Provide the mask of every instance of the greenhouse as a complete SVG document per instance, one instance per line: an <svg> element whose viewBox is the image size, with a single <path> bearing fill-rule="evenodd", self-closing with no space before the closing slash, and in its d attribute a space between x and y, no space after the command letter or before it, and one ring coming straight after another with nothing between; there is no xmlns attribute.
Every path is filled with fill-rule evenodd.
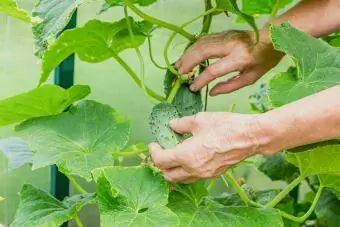
<svg viewBox="0 0 340 227"><path fill-rule="evenodd" d="M270 227L340 227L340 46L340 0L203 0L199 1L163 0L0 0L0 227Z"/></svg>

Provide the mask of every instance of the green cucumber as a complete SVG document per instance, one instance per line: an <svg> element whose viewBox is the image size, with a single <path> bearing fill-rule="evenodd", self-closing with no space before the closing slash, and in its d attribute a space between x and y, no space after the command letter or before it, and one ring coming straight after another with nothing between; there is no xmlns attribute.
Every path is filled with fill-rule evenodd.
<svg viewBox="0 0 340 227"><path fill-rule="evenodd" d="M179 143L183 141L184 137L176 133L170 128L169 123L172 119L179 118L180 118L180 116L178 112L174 106L172 104L163 102L156 105L154 107L152 111L149 119L149 123L151 130L152 133L155 137L157 142L165 149L170 149L174 147Z"/></svg>

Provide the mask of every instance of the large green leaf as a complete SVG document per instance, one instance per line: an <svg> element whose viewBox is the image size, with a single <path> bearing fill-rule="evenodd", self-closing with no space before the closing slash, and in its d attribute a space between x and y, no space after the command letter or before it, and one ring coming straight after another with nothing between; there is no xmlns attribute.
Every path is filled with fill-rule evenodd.
<svg viewBox="0 0 340 227"><path fill-rule="evenodd" d="M322 227L338 227L340 222L340 200L329 190L324 190L322 194L320 199L319 200L315 210L315 213L317 217L317 225L315 226Z"/></svg>
<svg viewBox="0 0 340 227"><path fill-rule="evenodd" d="M31 148L35 151L33 159L33 169L39 168L54 164L57 164L64 173L79 175L87 180L91 180L91 172L93 169L105 166L110 166L114 164L112 153L114 151L119 151L124 148L129 140L130 132L130 126L129 121L120 116L116 111L109 106L92 101L83 101L72 107L69 111L56 116L47 117L30 120L23 123L16 128L17 132L30 144Z"/></svg>
<svg viewBox="0 0 340 227"><path fill-rule="evenodd" d="M26 142L19 138L8 138L6 139L1 139L0 142L0 151L2 151L5 155L8 161L7 170L12 170L20 167L26 164L31 164L33 160L33 153L32 151Z"/></svg>
<svg viewBox="0 0 340 227"><path fill-rule="evenodd" d="M275 15L279 9L283 8L292 2L294 0L242 0L242 11L250 15L257 16L257 15L268 14L275 16Z"/></svg>
<svg viewBox="0 0 340 227"><path fill-rule="evenodd" d="M101 227L122 226L127 226L136 227L145 226L156 227L160 226L169 227L178 225L178 219L172 211L166 207L168 200L168 185L160 175L155 175L152 170L147 167L110 167L98 169L92 172L97 183L97 190L101 214Z"/></svg>
<svg viewBox="0 0 340 227"><path fill-rule="evenodd" d="M281 180L288 182L290 182L296 178L299 174L299 169L295 166L287 161L284 156L283 153L279 153L272 156L266 157L260 164L258 168L261 172L265 173L270 179L274 181Z"/></svg>
<svg viewBox="0 0 340 227"><path fill-rule="evenodd" d="M104 3L101 9L100 13L107 11L109 8L119 6L124 6L124 0L106 0L106 3ZM156 2L158 0L132 0L131 2L134 4L136 4L143 7L146 6L148 6Z"/></svg>
<svg viewBox="0 0 340 227"><path fill-rule="evenodd" d="M131 17L130 19L134 36L134 40L131 40L128 30L126 19L111 23L109 22L104 22L97 20L90 21L82 27L66 31L49 47L42 59L42 68L40 84L46 81L49 75L53 70L56 67L65 59L75 52L81 60L92 63L97 63L106 60L115 56L126 49L136 47L142 45L145 41L147 32L152 29L152 24L146 21L136 22Z"/></svg>
<svg viewBox="0 0 340 227"><path fill-rule="evenodd" d="M340 174L330 174L326 175L319 175L320 183L323 187L326 187L334 189L340 192Z"/></svg>
<svg viewBox="0 0 340 227"><path fill-rule="evenodd" d="M45 51L50 42L54 40L58 34L63 30L69 21L74 11L82 4L88 2L95 0L68 0L64 1L56 0L39 0L35 6L32 12L32 17L36 18L40 21L33 26L33 33L35 37L36 43L36 51L38 56L41 57Z"/></svg>
<svg viewBox="0 0 340 227"><path fill-rule="evenodd" d="M93 197L93 194L89 194L67 198L67 199L62 202L53 197L47 193L30 185L24 185L21 190L20 195L20 203L13 222L9 227L30 227L34 226L45 227L59 227L65 222L72 219L77 212Z"/></svg>
<svg viewBox="0 0 340 227"><path fill-rule="evenodd" d="M269 209L260 209L248 207L234 206L229 206L229 207L213 202L203 202L197 205L189 198L185 194L175 191L170 194L168 207L176 213L180 219L180 227L204 227L208 226L221 227L241 227L248 226L246 227L269 226L275 226L279 227L284 225L281 217L275 210Z"/></svg>
<svg viewBox="0 0 340 227"><path fill-rule="evenodd" d="M280 26L275 26L271 27L271 36L273 44L277 50L284 52L288 55L295 61L297 68L297 76L287 73L280 74L271 79L269 83L269 97L273 105L277 107L297 100L320 91L336 85L340 83L340 55L340 51L338 48L332 47L325 42L310 36L294 28L286 22Z"/></svg>
<svg viewBox="0 0 340 227"><path fill-rule="evenodd" d="M240 10L240 9L237 3L237 0L216 0L216 8L223 11L230 12L238 16L248 23L253 29L255 31L257 39L258 41L259 35L259 31L254 18L253 16L247 14Z"/></svg>
<svg viewBox="0 0 340 227"><path fill-rule="evenodd" d="M4 13L10 16L17 18L26 22L31 22L31 19L27 12L25 10L18 8L18 6L16 0L1 0L0 3L0 13Z"/></svg>
<svg viewBox="0 0 340 227"><path fill-rule="evenodd" d="M332 141L314 144L301 147L291 150L293 152L286 153L287 160L299 168L301 175L306 177L311 175L326 174L336 174L340 173L340 164L339 166L340 158L340 142L337 140Z"/></svg>
<svg viewBox="0 0 340 227"><path fill-rule="evenodd" d="M85 97L91 92L89 86L77 85L67 90L55 85L46 85L44 86L16 96L5 99L0 101L0 126L8 125L14 123L23 121L32 118L44 116L54 115L60 113L65 110L68 106L74 102L79 100Z"/></svg>

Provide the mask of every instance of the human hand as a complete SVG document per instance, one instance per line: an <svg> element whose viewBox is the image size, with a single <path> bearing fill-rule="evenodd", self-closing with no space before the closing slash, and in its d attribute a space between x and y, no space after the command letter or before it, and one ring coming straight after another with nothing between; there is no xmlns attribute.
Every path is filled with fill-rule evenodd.
<svg viewBox="0 0 340 227"><path fill-rule="evenodd" d="M173 130L179 134L190 133L194 136L186 140L172 149L166 150L162 149L157 143L150 144L149 147L152 159L156 166L161 169L166 180L172 182L192 183L199 179L206 179L213 178L220 175L224 172L231 166L255 154L268 154L273 152L268 146L274 130L271 124L260 117L260 115L250 115L230 113L200 113L195 116L191 116L171 121L170 125Z"/></svg>
<svg viewBox="0 0 340 227"><path fill-rule="evenodd" d="M214 96L231 92L254 83L263 75L272 68L277 65L283 56L283 54L275 50L269 38L267 29L263 29L260 34L260 40L256 45L254 32L246 31L231 31L203 37L190 47L176 63L176 67L180 74L188 73L201 63L210 58L220 58L219 60L207 67L203 73L196 78L190 89L196 92L209 83L217 78L232 72L240 72L237 76L230 79L224 82L220 82L211 89L210 95Z"/></svg>

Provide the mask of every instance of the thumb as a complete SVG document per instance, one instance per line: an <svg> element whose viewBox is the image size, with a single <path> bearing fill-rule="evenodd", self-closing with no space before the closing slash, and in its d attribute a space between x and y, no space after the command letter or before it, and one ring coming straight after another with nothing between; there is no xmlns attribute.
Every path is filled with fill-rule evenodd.
<svg viewBox="0 0 340 227"><path fill-rule="evenodd" d="M191 133L192 133L195 127L195 121L194 116L187 116L185 117L171 120L169 124L172 129L176 132L180 134Z"/></svg>

